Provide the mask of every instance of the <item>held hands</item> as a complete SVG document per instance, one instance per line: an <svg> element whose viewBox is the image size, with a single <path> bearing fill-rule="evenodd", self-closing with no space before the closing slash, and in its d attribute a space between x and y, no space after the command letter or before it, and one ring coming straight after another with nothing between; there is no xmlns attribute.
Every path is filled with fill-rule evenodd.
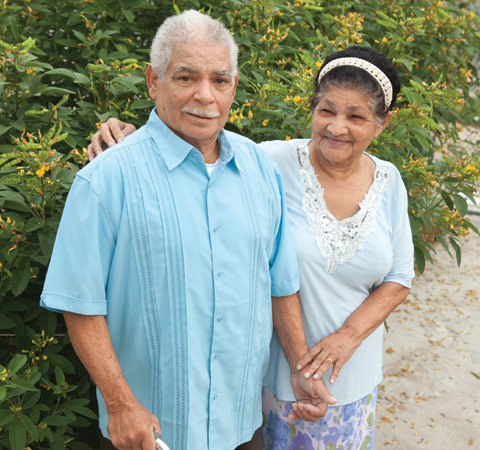
<svg viewBox="0 0 480 450"><path fill-rule="evenodd" d="M106 408L109 415L109 419L107 428L113 445L118 450L155 450L154 431L161 433L158 419L139 403L135 400L127 401Z"/></svg>
<svg viewBox="0 0 480 450"><path fill-rule="evenodd" d="M295 395L296 401L292 406L294 413L289 414L288 419L292 420L296 420L300 419L315 422L326 414L328 405L335 404L337 401L328 391L323 380L306 379L302 372L297 371L291 374L291 383Z"/></svg>
<svg viewBox="0 0 480 450"><path fill-rule="evenodd" d="M313 378L315 380L320 380L322 375L333 365L332 373L329 379L330 384L334 383L341 369L361 343L361 339L357 338L352 331L345 328L340 329L320 340L306 353L298 363L297 370L302 371L303 376L307 379Z"/></svg>
<svg viewBox="0 0 480 450"><path fill-rule="evenodd" d="M128 135L132 133L136 130L135 126L131 124L125 123L115 118L109 118L106 122L101 124L98 131L93 135L90 143L87 148L87 155L90 161L92 160L107 148L111 147L120 142Z"/></svg>

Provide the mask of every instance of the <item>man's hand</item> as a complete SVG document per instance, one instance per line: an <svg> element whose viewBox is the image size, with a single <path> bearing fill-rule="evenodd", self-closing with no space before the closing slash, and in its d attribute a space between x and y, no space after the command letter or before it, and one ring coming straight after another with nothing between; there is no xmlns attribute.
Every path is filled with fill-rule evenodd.
<svg viewBox="0 0 480 450"><path fill-rule="evenodd" d="M305 378L312 378L316 380L320 380L323 374L333 365L332 372L329 379L330 384L334 383L341 369L361 343L361 339L359 339L349 330L345 328L341 328L317 342L302 358L299 362L297 368L303 371Z"/></svg>
<svg viewBox="0 0 480 450"><path fill-rule="evenodd" d="M300 419L315 422L326 414L328 405L334 405L337 401L328 391L323 380L306 379L302 372L295 372L291 374L291 382L297 403L291 404L294 411L287 418L291 420L296 420Z"/></svg>
<svg viewBox="0 0 480 450"><path fill-rule="evenodd" d="M109 415L109 419L107 427L111 441L114 447L119 450L155 450L155 443L153 433L154 431L161 433L159 423L156 417L152 414L137 401L133 400L128 402L123 402L116 405L107 406L107 411Z"/></svg>
<svg viewBox="0 0 480 450"><path fill-rule="evenodd" d="M120 142L128 135L132 133L136 130L135 126L131 124L125 123L115 118L109 118L106 122L101 124L98 131L93 135L90 143L87 148L87 155L90 161L92 160L107 148L111 147Z"/></svg>

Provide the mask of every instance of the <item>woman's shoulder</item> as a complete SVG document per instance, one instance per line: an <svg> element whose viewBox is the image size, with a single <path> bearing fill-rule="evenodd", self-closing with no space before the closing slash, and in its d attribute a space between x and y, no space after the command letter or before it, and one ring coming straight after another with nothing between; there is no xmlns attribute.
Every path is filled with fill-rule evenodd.
<svg viewBox="0 0 480 450"><path fill-rule="evenodd" d="M276 161L278 165L282 165L282 163L288 162L296 158L296 150L299 145L308 143L309 139L293 139L287 141L279 140L265 141L260 143L259 146Z"/></svg>

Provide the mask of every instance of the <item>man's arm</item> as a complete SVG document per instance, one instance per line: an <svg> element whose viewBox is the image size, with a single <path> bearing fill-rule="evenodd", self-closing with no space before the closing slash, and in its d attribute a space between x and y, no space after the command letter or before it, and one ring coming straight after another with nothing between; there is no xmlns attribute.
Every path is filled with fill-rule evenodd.
<svg viewBox="0 0 480 450"><path fill-rule="evenodd" d="M161 432L158 419L139 403L134 396L124 377L112 344L109 331L104 316L99 315L87 316L64 311L64 316L72 344L77 354L96 384L105 402L109 417L108 430L112 443L118 450L153 450L155 446L153 435L153 431Z"/></svg>
<svg viewBox="0 0 480 450"><path fill-rule="evenodd" d="M283 297L272 297L272 306L274 327L285 355L290 366L292 386L297 402L292 405L295 412L288 417L293 420L302 419L304 420L315 421L326 414L327 404L335 404L337 401L328 391L323 380L306 379L301 371L297 371L297 363L301 357L307 353L308 349L307 343L305 337L298 296L297 294Z"/></svg>

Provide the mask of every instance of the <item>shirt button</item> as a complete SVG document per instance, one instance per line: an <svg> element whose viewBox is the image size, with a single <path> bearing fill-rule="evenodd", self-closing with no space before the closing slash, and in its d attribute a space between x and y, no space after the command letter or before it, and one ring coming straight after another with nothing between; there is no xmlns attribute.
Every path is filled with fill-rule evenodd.
<svg viewBox="0 0 480 450"><path fill-rule="evenodd" d="M217 320L218 322L222 322L224 320L224 316L223 315L219 315L218 317L217 315Z"/></svg>
<svg viewBox="0 0 480 450"><path fill-rule="evenodd" d="M213 231L215 232L219 232L218 231L220 227L220 226L217 225L213 227Z"/></svg>
<svg viewBox="0 0 480 450"><path fill-rule="evenodd" d="M220 271L218 273L217 271L217 276L218 278L223 277L224 273Z"/></svg>

